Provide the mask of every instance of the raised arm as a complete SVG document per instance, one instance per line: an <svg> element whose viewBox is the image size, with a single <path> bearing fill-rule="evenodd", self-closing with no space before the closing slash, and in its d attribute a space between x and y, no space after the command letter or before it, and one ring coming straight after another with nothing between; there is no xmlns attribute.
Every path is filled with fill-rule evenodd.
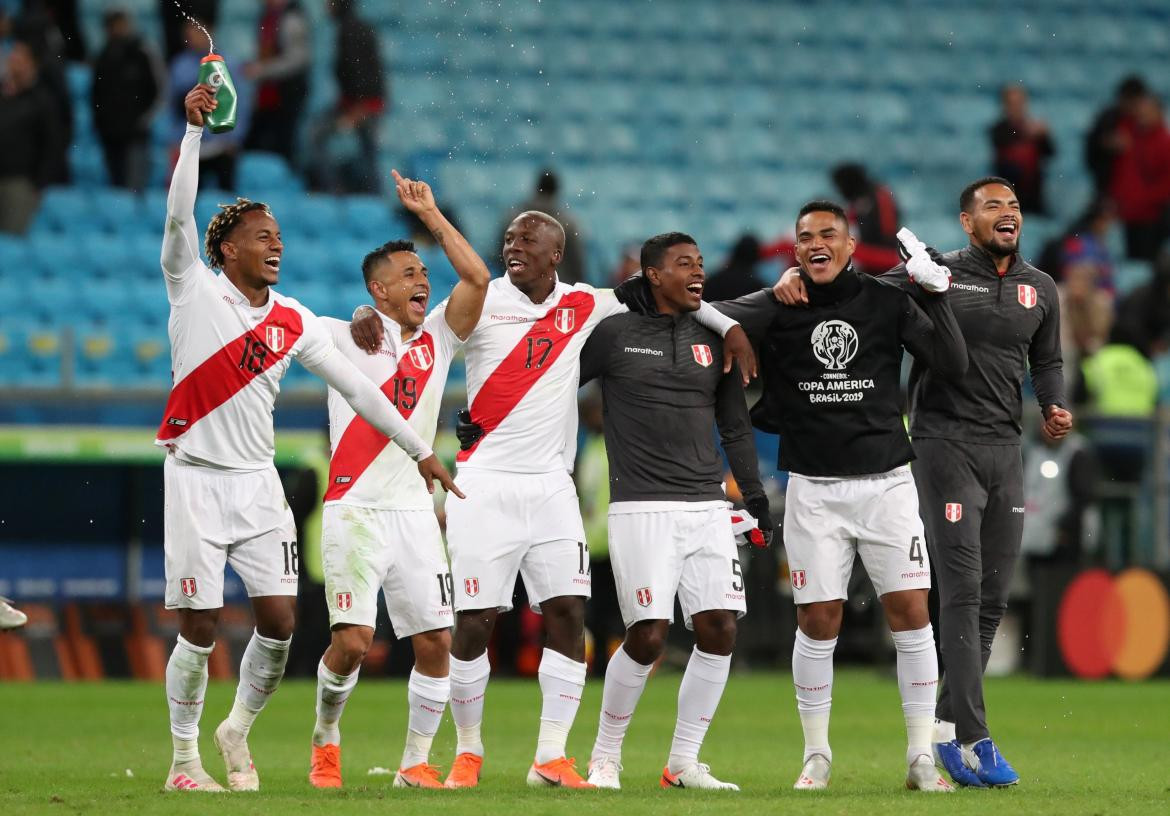
<svg viewBox="0 0 1170 816"><path fill-rule="evenodd" d="M960 379L966 372L969 362L966 344L947 299L950 282L950 270L939 262L939 256L922 242L907 228L898 231L899 251L905 259L904 265L908 277L920 291L914 294L902 286L906 295L900 322L900 336L903 344L917 358L948 379ZM888 284L900 286L896 279L888 279Z"/></svg>
<svg viewBox="0 0 1170 816"><path fill-rule="evenodd" d="M212 112L216 105L213 89L209 85L201 84L195 86L186 96L184 102L188 125L181 144L179 159L174 169L167 202L167 215L162 248L161 263L168 289L168 295L173 303L180 295L185 278L199 258L199 244L194 211L198 182L199 154L203 125L203 114Z"/></svg>
<svg viewBox="0 0 1170 816"><path fill-rule="evenodd" d="M462 340L466 340L479 321L490 280L490 271L468 242L441 212L437 206L430 188L426 183L404 178L394 169L393 174L399 199L408 210L417 215L447 255L459 277L459 281L450 294L444 314L449 327Z"/></svg>

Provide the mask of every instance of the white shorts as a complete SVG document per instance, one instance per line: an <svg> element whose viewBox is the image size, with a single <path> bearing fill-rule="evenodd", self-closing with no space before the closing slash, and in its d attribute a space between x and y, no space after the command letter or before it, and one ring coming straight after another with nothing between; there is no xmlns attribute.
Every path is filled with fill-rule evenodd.
<svg viewBox="0 0 1170 816"><path fill-rule="evenodd" d="M229 562L246 587L248 597L297 595L298 554L294 520L287 503L279 477L274 467L252 472L232 472L184 462L169 454L164 462L164 508L165 602L166 608L215 609L223 606L224 569Z"/></svg>
<svg viewBox="0 0 1170 816"><path fill-rule="evenodd" d="M930 566L918 504L917 492L909 466L903 466L882 474L831 480L817 479L791 474L786 493L783 529L795 605L845 599L855 557L858 553L879 597L891 592L930 588Z"/></svg>
<svg viewBox="0 0 1170 816"><path fill-rule="evenodd" d="M401 639L422 632L451 627L453 619L451 604L452 581L437 519L434 510L382 510L331 503L322 510L322 552L326 595L331 625L354 624L373 628L376 624L378 591L382 590L395 635Z"/></svg>
<svg viewBox="0 0 1170 816"><path fill-rule="evenodd" d="M590 562L576 491L570 475L564 471L540 474L524 474L461 468L455 481L468 498L461 500L449 495L446 502L448 547L455 582L455 611L495 608L503 612L511 608L517 574L522 575L531 607L538 612L540 602L560 596L591 596Z"/></svg>
<svg viewBox="0 0 1170 816"><path fill-rule="evenodd" d="M718 609L735 611L740 618L746 614L745 592L738 552L732 531L728 503L720 501L695 503L675 502L618 502L610 505L608 519L610 557L622 616L626 627L643 620L673 620L674 600L677 593L687 629L693 629L692 616L699 612Z"/></svg>

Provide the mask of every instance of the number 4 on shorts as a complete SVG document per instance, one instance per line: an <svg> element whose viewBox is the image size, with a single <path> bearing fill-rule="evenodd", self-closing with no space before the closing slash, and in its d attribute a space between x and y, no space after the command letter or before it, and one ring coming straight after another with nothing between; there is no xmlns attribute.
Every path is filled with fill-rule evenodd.
<svg viewBox="0 0 1170 816"><path fill-rule="evenodd" d="M909 552L909 560L916 561L920 568L924 566L924 558L922 550L921 540L919 536L913 536L910 543Z"/></svg>

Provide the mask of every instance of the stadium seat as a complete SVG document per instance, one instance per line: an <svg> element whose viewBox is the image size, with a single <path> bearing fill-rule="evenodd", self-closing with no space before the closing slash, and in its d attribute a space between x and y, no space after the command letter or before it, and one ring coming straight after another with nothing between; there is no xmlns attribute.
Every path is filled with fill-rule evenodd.
<svg viewBox="0 0 1170 816"><path fill-rule="evenodd" d="M261 198L273 192L297 192L303 190L303 184L300 178L294 174L283 157L277 154L260 152L245 152L239 162L237 172L237 183L242 196L252 198Z"/></svg>

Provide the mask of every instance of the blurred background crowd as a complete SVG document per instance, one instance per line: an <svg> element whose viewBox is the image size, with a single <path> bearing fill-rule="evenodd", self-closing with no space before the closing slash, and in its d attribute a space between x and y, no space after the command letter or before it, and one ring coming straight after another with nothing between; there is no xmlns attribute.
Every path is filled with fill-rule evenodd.
<svg viewBox="0 0 1170 816"><path fill-rule="evenodd" d="M397 207L387 182L391 166L432 183L443 207L498 272L502 227L520 209L540 209L562 220L569 236L561 278L610 286L638 270L637 249L648 235L679 228L696 236L707 257L707 299L733 298L772 282L791 261L791 225L799 204L816 196L842 201L858 238L857 264L875 275L897 263L894 234L904 224L941 251L962 246L956 195L968 181L991 172L1014 181L1025 213L1021 253L1057 281L1062 295L1065 371L1079 419L1079 432L1055 449L1027 429L1028 518L1017 616L1003 633L1022 644L1053 615L1067 577L1083 566L1170 568L1170 431L1161 407L1170 393L1170 139L1162 103L1170 87L1170 6L1162 0L1040 0L1030 3L894 0L881 3L666 0L416 0L0 0L0 502L0 590L33 610L27 660L0 641L0 674L151 674L165 658L151 644L174 625L161 610L161 475L149 440L169 385L168 312L157 266L167 184L184 126L182 101L214 39L241 93L237 128L202 140L199 221L237 194L268 202L282 226L286 248L280 288L321 314L342 316L367 299L358 267L364 253L391 237L415 238L440 298L455 276L423 226ZM325 448L323 387L294 366L277 411L280 463L307 542L313 541ZM755 558L740 660L770 664L784 658L791 614L782 549ZM604 572L606 483L598 396L585 392L578 478L596 569ZM841 652L860 660L888 655L865 576L860 569ZM519 614L496 648L503 663L528 672L539 656L539 621ZM620 636L620 618L600 574L590 627L600 644ZM1059 672L1059 658L1036 637L1004 665ZM785 475L775 470L777 439L759 433L757 448L778 508ZM306 594L305 631L321 633L325 605ZM459 365L448 382L449 418L465 398ZM370 663L409 667L411 659L383 650ZM320 577L306 564L307 594ZM321 653L306 634L305 654Z"/></svg>

